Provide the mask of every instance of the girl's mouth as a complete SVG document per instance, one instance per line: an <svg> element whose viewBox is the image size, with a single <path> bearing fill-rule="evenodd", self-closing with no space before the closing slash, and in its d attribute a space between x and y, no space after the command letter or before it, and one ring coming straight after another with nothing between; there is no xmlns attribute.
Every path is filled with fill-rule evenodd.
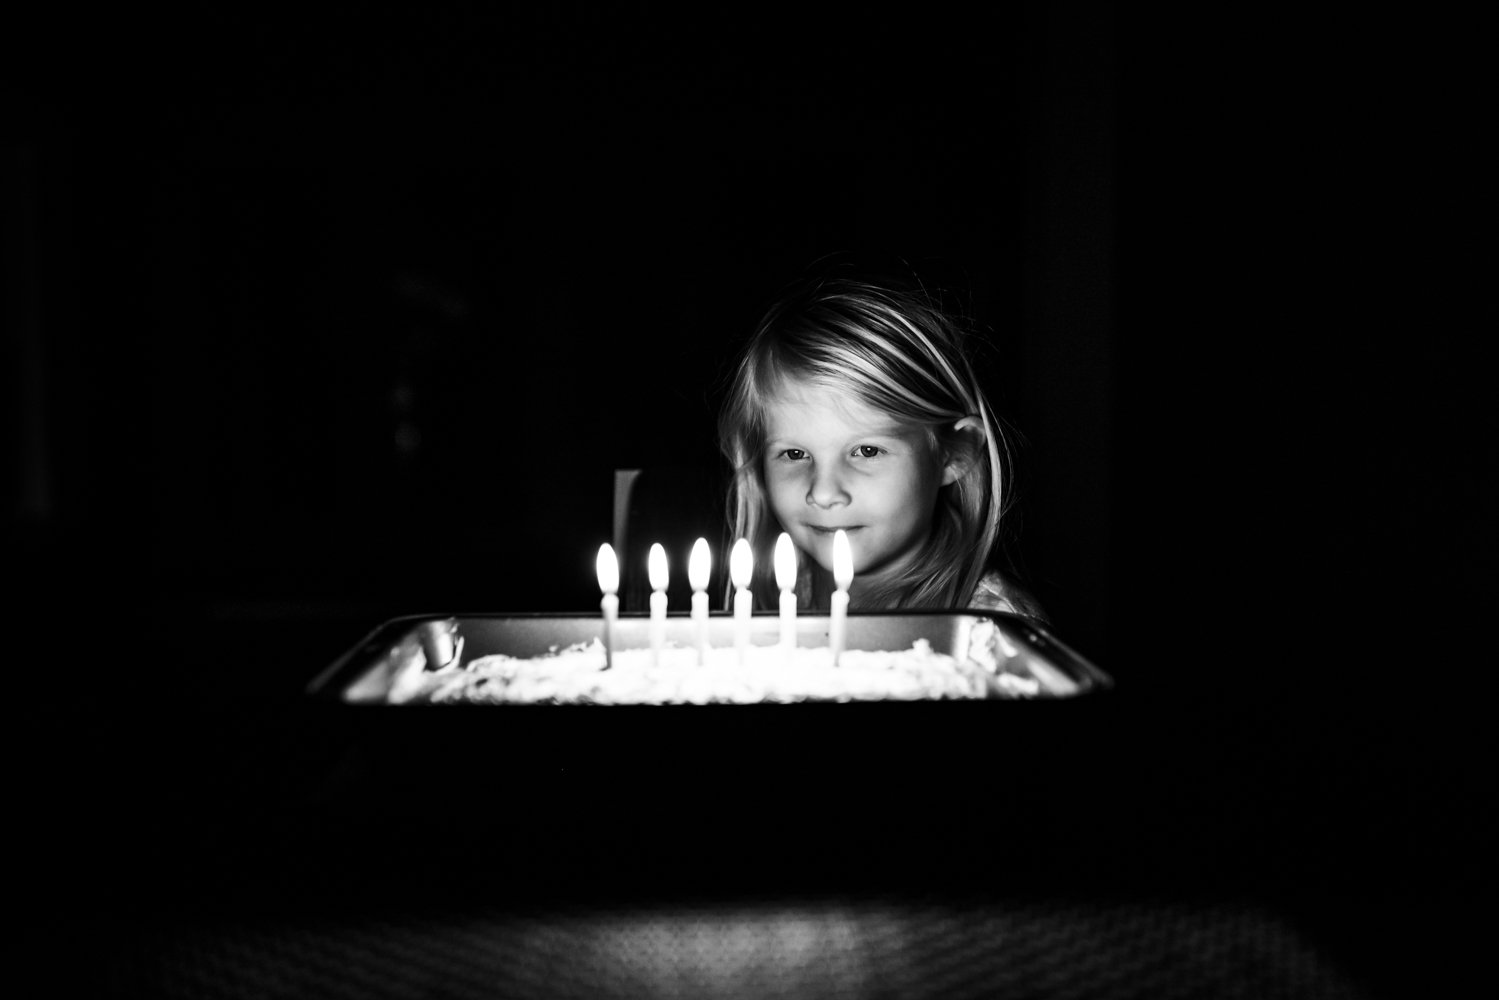
<svg viewBox="0 0 1499 1000"><path fill-rule="evenodd" d="M807 528L816 534L823 535L831 537L838 530L843 530L847 533L851 533L858 530L864 526L840 526L824 527L816 525L808 524Z"/></svg>

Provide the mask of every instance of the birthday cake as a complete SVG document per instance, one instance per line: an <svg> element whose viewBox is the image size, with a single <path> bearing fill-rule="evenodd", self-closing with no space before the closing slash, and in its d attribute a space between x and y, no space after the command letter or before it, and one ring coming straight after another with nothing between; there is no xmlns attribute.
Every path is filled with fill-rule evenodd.
<svg viewBox="0 0 1499 1000"><path fill-rule="evenodd" d="M829 647L783 649L777 646L708 649L702 659L697 648L665 645L658 655L650 649L617 649L608 661L599 640L557 648L539 657L487 655L430 669L421 653L413 657L393 677L387 698L390 703L586 704L675 704L1024 698L1063 693L1071 682L1020 656L989 622L981 622L973 630L963 659L937 651L923 638L902 650L844 650L835 662Z"/></svg>

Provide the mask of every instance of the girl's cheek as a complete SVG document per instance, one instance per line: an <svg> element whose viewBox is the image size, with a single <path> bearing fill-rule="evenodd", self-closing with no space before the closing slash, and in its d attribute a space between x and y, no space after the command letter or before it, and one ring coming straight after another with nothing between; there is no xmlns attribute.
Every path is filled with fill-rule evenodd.
<svg viewBox="0 0 1499 1000"><path fill-rule="evenodd" d="M767 469L767 479L772 485L781 484L793 485L804 478L801 464L791 463L774 463Z"/></svg>

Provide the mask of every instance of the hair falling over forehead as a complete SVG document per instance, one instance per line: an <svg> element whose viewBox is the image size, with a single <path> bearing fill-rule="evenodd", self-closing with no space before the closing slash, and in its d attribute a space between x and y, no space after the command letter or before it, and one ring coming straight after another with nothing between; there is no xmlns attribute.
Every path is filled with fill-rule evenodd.
<svg viewBox="0 0 1499 1000"><path fill-rule="evenodd" d="M826 278L797 287L768 310L742 351L719 417L720 446L732 469L727 512L733 535L749 539L756 555L756 594L769 594L769 555L779 529L770 508L763 467L767 407L790 378L849 396L909 426L926 428L938 448L958 448L952 426L963 417L977 416L983 424L985 446L969 460L961 478L940 490L930 544L901 580L893 581L884 592L865 594L858 603L866 609L959 607L968 599L999 550L1002 517L1007 507L1008 448L1001 427L979 385L963 343L963 330L923 292L910 292L850 279Z"/></svg>

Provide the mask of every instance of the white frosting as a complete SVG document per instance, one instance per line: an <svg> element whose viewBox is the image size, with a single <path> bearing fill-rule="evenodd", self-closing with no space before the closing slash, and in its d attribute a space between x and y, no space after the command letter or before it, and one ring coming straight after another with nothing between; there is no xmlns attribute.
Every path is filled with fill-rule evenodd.
<svg viewBox="0 0 1499 1000"><path fill-rule="evenodd" d="M877 700L973 699L1036 696L1040 687L1032 676L1007 670L1006 656L961 660L933 650L925 639L917 640L910 649L894 651L844 650L836 667L829 648L795 648L788 656L779 646L749 647L742 656L734 648L712 648L701 666L696 648L668 645L662 649L659 664L650 649L617 650L607 670L603 646L598 640L526 658L498 654L480 657L461 667L454 663L430 672L419 654L393 679L389 702L564 703L587 704L683 704ZM970 644L993 650L992 636Z"/></svg>

